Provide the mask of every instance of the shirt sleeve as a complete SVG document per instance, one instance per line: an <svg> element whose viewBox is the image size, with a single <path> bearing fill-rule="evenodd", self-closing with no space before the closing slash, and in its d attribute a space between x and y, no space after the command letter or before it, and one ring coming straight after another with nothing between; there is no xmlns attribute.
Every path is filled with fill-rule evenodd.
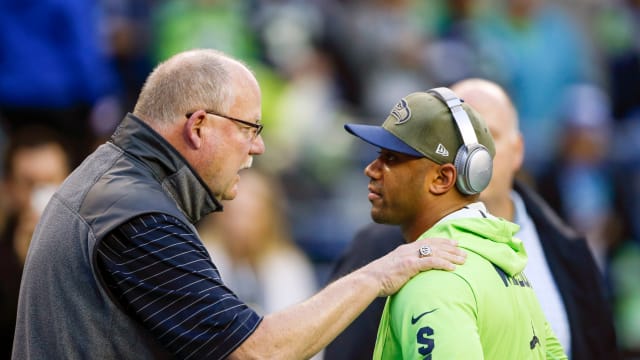
<svg viewBox="0 0 640 360"><path fill-rule="evenodd" d="M442 271L432 271L418 275L401 289L399 293L390 299L390 324L392 333L399 338L403 359L483 359L483 353L476 318L476 307L475 298L467 282L454 273Z"/></svg>
<svg viewBox="0 0 640 360"><path fill-rule="evenodd" d="M245 305L222 281L216 268L198 237L178 219L164 214L148 214L134 219L122 225L97 244L97 267L112 295L127 312L151 332L157 340L177 357L182 359L223 358L237 348L255 329L262 319L257 313Z"/></svg>

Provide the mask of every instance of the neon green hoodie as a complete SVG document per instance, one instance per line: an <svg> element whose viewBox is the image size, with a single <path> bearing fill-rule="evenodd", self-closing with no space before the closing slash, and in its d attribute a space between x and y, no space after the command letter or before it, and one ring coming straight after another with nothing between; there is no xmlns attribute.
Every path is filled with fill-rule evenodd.
<svg viewBox="0 0 640 360"><path fill-rule="evenodd" d="M421 237L444 237L458 240L461 247L468 251L466 263L457 267L453 272L434 270L421 273L413 278L396 294L388 298L378 331L374 359L465 359L495 359L566 359L563 349L547 323L536 297L523 271L527 261L527 256L521 241L513 236L518 231L519 225L488 215L482 203L475 203L446 217L426 232Z"/></svg>

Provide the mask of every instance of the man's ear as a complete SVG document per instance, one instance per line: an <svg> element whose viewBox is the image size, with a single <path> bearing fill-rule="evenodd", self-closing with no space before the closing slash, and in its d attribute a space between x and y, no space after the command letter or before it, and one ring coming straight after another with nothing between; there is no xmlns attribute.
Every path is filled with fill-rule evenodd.
<svg viewBox="0 0 640 360"><path fill-rule="evenodd" d="M436 195L441 195L447 193L451 188L455 186L457 176L457 172L455 166L450 163L437 166L435 170L435 174L429 188L430 192Z"/></svg>
<svg viewBox="0 0 640 360"><path fill-rule="evenodd" d="M197 149L202 146L202 128L204 125L207 113L201 110L195 112L188 118L183 127L183 135L186 142L189 146Z"/></svg>
<svg viewBox="0 0 640 360"><path fill-rule="evenodd" d="M521 169L524 159L524 142L522 134L519 131L512 140L514 142L511 146L511 152L512 150L514 155L513 159L512 168L513 173L515 173Z"/></svg>

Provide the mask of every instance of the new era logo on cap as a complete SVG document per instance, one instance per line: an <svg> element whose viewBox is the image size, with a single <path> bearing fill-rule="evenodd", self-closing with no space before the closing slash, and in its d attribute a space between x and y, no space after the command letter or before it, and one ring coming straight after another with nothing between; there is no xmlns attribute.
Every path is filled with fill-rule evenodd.
<svg viewBox="0 0 640 360"><path fill-rule="evenodd" d="M449 156L449 152L443 144L439 143L435 151L435 153L441 155L445 157Z"/></svg>

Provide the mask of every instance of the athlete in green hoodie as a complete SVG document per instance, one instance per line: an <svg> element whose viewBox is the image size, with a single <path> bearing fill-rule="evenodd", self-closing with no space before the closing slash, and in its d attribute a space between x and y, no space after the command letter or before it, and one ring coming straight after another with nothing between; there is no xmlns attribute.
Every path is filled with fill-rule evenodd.
<svg viewBox="0 0 640 360"><path fill-rule="evenodd" d="M453 272L433 271L417 275L396 294L388 298L379 328L373 359L567 359L562 348L549 326L523 270L528 259L521 241L513 237L518 229L517 225L490 215L481 202L477 202L479 192L485 188L491 178L494 144L488 129L477 113L445 87L407 95L394 107L382 126L346 124L347 131L380 148L380 155L366 167L365 173L370 179L368 197L372 205L371 216L375 222L399 225L407 243L423 237L442 237L456 239L468 253L467 261ZM422 248L419 256L430 256L432 249Z"/></svg>

